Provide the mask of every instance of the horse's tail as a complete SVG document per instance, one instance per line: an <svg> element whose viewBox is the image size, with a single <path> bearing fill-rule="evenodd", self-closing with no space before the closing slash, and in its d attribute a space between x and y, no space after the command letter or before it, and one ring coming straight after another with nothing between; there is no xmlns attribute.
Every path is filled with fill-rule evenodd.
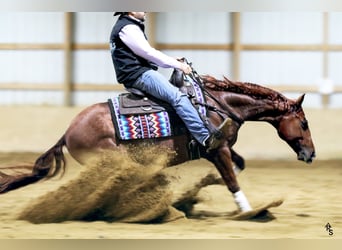
<svg viewBox="0 0 342 250"><path fill-rule="evenodd" d="M52 147L38 158L35 162L31 173L27 174L22 174L11 176L0 172L0 193L5 193L11 190L34 183L46 177L50 178L57 175L58 173L62 172L62 175L65 171L65 158L63 152L63 147L65 144L65 135L63 135L61 139Z"/></svg>

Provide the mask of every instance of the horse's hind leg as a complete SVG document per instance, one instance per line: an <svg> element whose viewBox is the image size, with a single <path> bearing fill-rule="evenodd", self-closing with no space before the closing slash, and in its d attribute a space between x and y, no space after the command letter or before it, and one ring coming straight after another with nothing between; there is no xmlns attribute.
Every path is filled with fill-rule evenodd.
<svg viewBox="0 0 342 250"><path fill-rule="evenodd" d="M229 190L233 195L235 201L240 211L244 212L252 210L252 209L246 197L242 191L237 181L233 168L231 150L227 147L222 147L216 152L212 155L211 160L215 165L222 177Z"/></svg>
<svg viewBox="0 0 342 250"><path fill-rule="evenodd" d="M233 168L235 175L238 175L241 171L245 169L245 162L243 158L232 149L231 150L231 154L232 160L234 163L234 164Z"/></svg>

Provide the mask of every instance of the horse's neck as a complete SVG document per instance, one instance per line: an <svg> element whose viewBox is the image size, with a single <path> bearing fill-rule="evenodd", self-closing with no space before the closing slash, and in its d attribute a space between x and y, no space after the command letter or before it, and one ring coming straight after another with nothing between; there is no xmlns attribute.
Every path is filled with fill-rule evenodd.
<svg viewBox="0 0 342 250"><path fill-rule="evenodd" d="M288 105L286 101L282 100L270 100L266 98L260 99L252 97L247 95L241 94L230 93L224 98L227 103L227 107L240 117L240 119L244 121L266 121L271 123L288 109Z"/></svg>
<svg viewBox="0 0 342 250"><path fill-rule="evenodd" d="M223 80L218 80L210 76L202 76L202 78L208 91L212 93L216 98L217 104L227 111L232 112L242 121L259 121L259 120L271 122L289 109L289 103L287 98L281 94L271 89L257 84L232 81L227 78Z"/></svg>

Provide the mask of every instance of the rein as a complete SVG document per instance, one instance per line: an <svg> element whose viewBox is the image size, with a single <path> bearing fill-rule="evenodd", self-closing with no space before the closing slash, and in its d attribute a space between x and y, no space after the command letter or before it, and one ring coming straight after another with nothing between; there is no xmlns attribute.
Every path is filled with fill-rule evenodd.
<svg viewBox="0 0 342 250"><path fill-rule="evenodd" d="M206 102L204 103L197 100L195 100L195 104L201 105L211 111L216 112L222 119L226 118L222 115L225 115L230 118L237 122L241 125L245 122L241 119L231 111L228 112L222 109L220 109L212 105L207 104ZM196 82L201 89L204 94L208 97L215 101L221 107L220 103L215 96L214 96L208 91L204 87L203 81L197 72L192 66L192 63L189 63L185 58L185 62L191 67L192 71L189 75L190 78L195 82Z"/></svg>

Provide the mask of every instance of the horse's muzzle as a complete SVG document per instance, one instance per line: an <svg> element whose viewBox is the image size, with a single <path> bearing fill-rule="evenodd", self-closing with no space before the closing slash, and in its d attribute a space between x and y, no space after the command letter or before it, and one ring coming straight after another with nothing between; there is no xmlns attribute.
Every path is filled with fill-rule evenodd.
<svg viewBox="0 0 342 250"><path fill-rule="evenodd" d="M310 152L306 150L303 150L298 153L297 159L305 162L309 164L313 162L313 160L315 157L316 156L315 151Z"/></svg>

